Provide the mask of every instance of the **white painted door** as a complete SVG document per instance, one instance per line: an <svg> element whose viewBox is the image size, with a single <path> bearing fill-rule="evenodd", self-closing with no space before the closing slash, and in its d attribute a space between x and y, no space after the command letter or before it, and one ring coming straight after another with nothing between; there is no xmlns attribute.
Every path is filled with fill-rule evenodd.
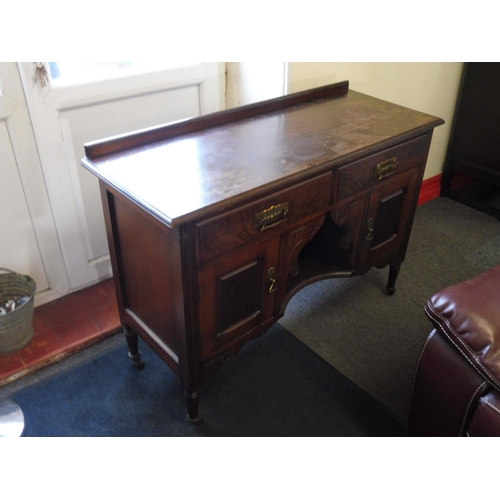
<svg viewBox="0 0 500 500"><path fill-rule="evenodd" d="M55 82L43 87L35 78L36 68L35 63L18 63L19 72L21 76L33 125L48 195L68 279L70 291L85 287L111 275L111 270L97 179L81 167L80 161L84 154L83 143L136 130L223 109L224 105L224 63L193 63L169 69L117 77L103 81L57 86Z"/></svg>
<svg viewBox="0 0 500 500"><path fill-rule="evenodd" d="M33 278L37 286L35 304L47 302L67 293L69 285L49 201L44 179L18 70L17 63L1 62L0 67L0 267L9 268L21 274L27 274Z"/></svg>

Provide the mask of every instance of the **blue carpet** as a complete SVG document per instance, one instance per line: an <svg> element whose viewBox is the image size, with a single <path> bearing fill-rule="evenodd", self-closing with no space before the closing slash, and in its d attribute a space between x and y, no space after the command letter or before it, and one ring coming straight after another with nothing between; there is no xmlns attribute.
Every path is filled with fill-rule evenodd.
<svg viewBox="0 0 500 500"><path fill-rule="evenodd" d="M124 344L100 354L78 366L67 369L10 397L21 406L25 416L25 436L309 436L404 436L404 428L374 399L308 349L278 324L260 338L247 344L237 356L221 369L201 391L200 409L205 421L198 427L186 421L183 392L178 379L153 351L141 342L141 349L146 365L145 370L137 370L130 361Z"/></svg>

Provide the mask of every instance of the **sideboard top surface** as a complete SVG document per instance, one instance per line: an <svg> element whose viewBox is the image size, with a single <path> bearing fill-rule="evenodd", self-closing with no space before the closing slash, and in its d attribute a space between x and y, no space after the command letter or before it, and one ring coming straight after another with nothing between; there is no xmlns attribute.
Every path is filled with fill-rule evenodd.
<svg viewBox="0 0 500 500"><path fill-rule="evenodd" d="M83 158L82 164L107 183L137 203L171 227L211 214L247 200L274 187L319 173L333 166L343 164L380 149L424 133L444 122L439 118L350 90L345 95L319 99L153 142L104 155L96 159Z"/></svg>

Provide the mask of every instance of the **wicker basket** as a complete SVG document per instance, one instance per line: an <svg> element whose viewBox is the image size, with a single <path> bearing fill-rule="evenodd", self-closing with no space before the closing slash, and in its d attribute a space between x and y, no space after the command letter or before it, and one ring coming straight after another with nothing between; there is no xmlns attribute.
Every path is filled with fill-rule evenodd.
<svg viewBox="0 0 500 500"><path fill-rule="evenodd" d="M16 351L27 345L33 339L33 320L34 298L36 287L34 280L30 277L26 275L20 275L8 269L0 268L0 306L3 307L6 302L11 299L19 300L23 297L29 297L29 300L12 311L0 316L0 353L8 353Z"/></svg>

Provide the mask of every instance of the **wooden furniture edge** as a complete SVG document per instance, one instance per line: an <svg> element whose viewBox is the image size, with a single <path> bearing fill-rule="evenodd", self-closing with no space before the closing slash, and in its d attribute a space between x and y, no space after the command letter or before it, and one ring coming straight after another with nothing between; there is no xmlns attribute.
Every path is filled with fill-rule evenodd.
<svg viewBox="0 0 500 500"><path fill-rule="evenodd" d="M306 102L323 98L340 97L348 93L349 81L340 82L282 96L226 110L216 112L167 124L162 125L87 143L84 146L86 158L90 160L96 160L104 156L174 137L216 126L224 123L228 123L275 111Z"/></svg>

